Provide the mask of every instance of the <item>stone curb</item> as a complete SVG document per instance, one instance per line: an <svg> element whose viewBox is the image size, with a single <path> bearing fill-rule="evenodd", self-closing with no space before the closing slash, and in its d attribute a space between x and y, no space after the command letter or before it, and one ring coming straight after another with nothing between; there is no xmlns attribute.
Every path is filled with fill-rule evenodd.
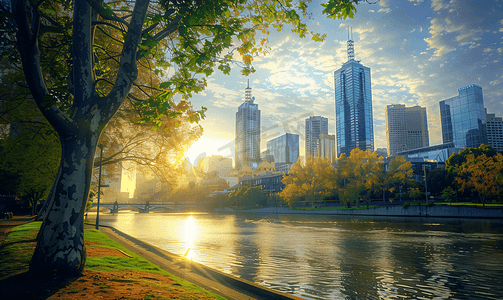
<svg viewBox="0 0 503 300"><path fill-rule="evenodd" d="M124 246L129 250L150 261L166 271L172 274L229 299L241 300L246 299L303 299L298 297L264 287L247 280L230 275L187 259L156 247L126 234L113 227L100 225L100 230L114 240Z"/></svg>

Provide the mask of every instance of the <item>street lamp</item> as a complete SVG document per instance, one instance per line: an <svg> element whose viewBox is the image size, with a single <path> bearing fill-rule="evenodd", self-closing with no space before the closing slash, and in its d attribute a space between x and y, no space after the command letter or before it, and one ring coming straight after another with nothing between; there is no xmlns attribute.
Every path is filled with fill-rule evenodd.
<svg viewBox="0 0 503 300"><path fill-rule="evenodd" d="M427 184L426 168L426 163L424 163L423 166L424 175L425 185L425 191L426 203L428 206L428 199Z"/></svg>
<svg viewBox="0 0 503 300"><path fill-rule="evenodd" d="M103 147L102 145L98 145L98 146L100 149L100 165L99 170L98 189L97 207L96 226L96 230L100 229L99 228L99 220L100 202L100 193L101 187L107 187L110 185L101 185L101 181L102 165L102 161Z"/></svg>

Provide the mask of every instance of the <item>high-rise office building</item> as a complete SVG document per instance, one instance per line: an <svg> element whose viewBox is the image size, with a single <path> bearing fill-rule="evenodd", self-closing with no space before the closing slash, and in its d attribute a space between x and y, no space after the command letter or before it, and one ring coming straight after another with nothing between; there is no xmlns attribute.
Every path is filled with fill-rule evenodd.
<svg viewBox="0 0 503 300"><path fill-rule="evenodd" d="M317 148L318 139L320 134L328 134L328 119L320 116L314 116L306 119L305 122L305 154L306 158L308 155L317 156L318 153Z"/></svg>
<svg viewBox="0 0 503 300"><path fill-rule="evenodd" d="M352 149L358 148L364 151L369 149L374 152L373 118L372 107L371 78L370 69L354 59L354 43L351 38L348 42L348 61L342 65L342 67L334 72L335 90L336 137L337 143L337 155L339 156L344 152L348 157Z"/></svg>
<svg viewBox="0 0 503 300"><path fill-rule="evenodd" d="M299 135L295 134L288 133L271 140L267 141L267 155L273 155L275 164L288 164L296 163L299 156Z"/></svg>
<svg viewBox="0 0 503 300"><path fill-rule="evenodd" d="M408 107L402 104L396 104L392 105L388 105L385 109L385 113L386 129L388 156L395 155L399 152L418 148L429 147L429 138L427 120L426 108L418 106Z"/></svg>
<svg viewBox="0 0 503 300"><path fill-rule="evenodd" d="M439 102L442 130L443 143L453 142L456 148L478 147L482 144L487 144L486 118L483 100L482 88L477 85L473 84L468 86L458 89L459 95Z"/></svg>
<svg viewBox="0 0 503 300"><path fill-rule="evenodd" d="M486 122L487 134L488 144L495 150L499 152L503 151L503 117L496 117L495 114L487 114L487 108L486 110Z"/></svg>
<svg viewBox="0 0 503 300"><path fill-rule="evenodd" d="M330 159L330 163L332 163L336 161L336 152L335 147L336 149L335 140L335 135L321 134L320 133L318 141L317 150L318 151L317 156Z"/></svg>
<svg viewBox="0 0 503 300"><path fill-rule="evenodd" d="M260 111L257 104L254 104L255 97L252 97L251 93L251 89L249 86L249 79L248 81L248 86L245 91L245 102L240 105L236 114L236 126L235 149L235 165L238 170L244 165L248 166L252 163L261 163L260 154Z"/></svg>

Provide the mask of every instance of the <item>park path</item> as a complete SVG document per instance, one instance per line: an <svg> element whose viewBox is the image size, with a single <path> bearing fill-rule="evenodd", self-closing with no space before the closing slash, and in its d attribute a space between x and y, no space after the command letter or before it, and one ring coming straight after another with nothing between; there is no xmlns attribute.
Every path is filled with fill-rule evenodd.
<svg viewBox="0 0 503 300"><path fill-rule="evenodd" d="M13 228L20 225L33 221L36 217L36 216L25 215L21 215L19 216L15 216L14 215L12 219L0 219L0 246L4 241L9 231Z"/></svg>

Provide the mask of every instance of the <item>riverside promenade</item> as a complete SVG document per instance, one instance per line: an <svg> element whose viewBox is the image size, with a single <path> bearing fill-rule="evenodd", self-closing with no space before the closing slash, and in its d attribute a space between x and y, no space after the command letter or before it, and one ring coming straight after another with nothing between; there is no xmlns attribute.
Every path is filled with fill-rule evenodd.
<svg viewBox="0 0 503 300"><path fill-rule="evenodd" d="M219 271L205 266L151 245L143 242L135 238L123 233L113 227L100 226L100 231L104 233L111 239L124 247L128 250L138 255L171 274L228 299L242 300L261 299L302 299L291 295L287 294L260 286L254 283ZM20 275L14 275L14 278L9 278L6 282L0 281L0 286L4 287L9 286L15 289L19 288L25 280L31 284L30 289L23 290L20 295L30 294L28 298L37 299L37 295L56 293L64 286L69 284L62 277L55 277L41 284L38 282L30 282L35 279ZM10 230L17 226L31 222L35 219L35 216L14 216L14 219L4 220L0 220L0 247L4 246L4 241L6 236ZM10 291L4 290L5 299L15 299L16 291ZM66 294L66 299L76 299L80 297L72 291L69 292L73 294ZM94 229L94 225L85 225L85 229ZM8 274L0 274L1 279ZM43 292L48 289L47 293Z"/></svg>
<svg viewBox="0 0 503 300"><path fill-rule="evenodd" d="M424 217L447 218L471 218L494 219L503 219L503 208L487 208L467 206L441 205L435 205L431 206L425 205L415 205L404 208L403 205L389 205L379 207L364 209L315 209L311 210L295 209L291 209L284 207L271 207L255 209L240 210L229 208L216 209L214 212L219 213L257 213L280 214L310 214L323 215L364 216L377 216L400 217Z"/></svg>
<svg viewBox="0 0 503 300"><path fill-rule="evenodd" d="M156 247L128 235L114 228L110 227L100 226L100 231L106 234L111 239L120 244L129 250L148 260L164 270L176 276L186 280L207 290L220 295L228 299L244 300L253 299L303 299L291 295L260 286L250 281L236 277L187 259Z"/></svg>

